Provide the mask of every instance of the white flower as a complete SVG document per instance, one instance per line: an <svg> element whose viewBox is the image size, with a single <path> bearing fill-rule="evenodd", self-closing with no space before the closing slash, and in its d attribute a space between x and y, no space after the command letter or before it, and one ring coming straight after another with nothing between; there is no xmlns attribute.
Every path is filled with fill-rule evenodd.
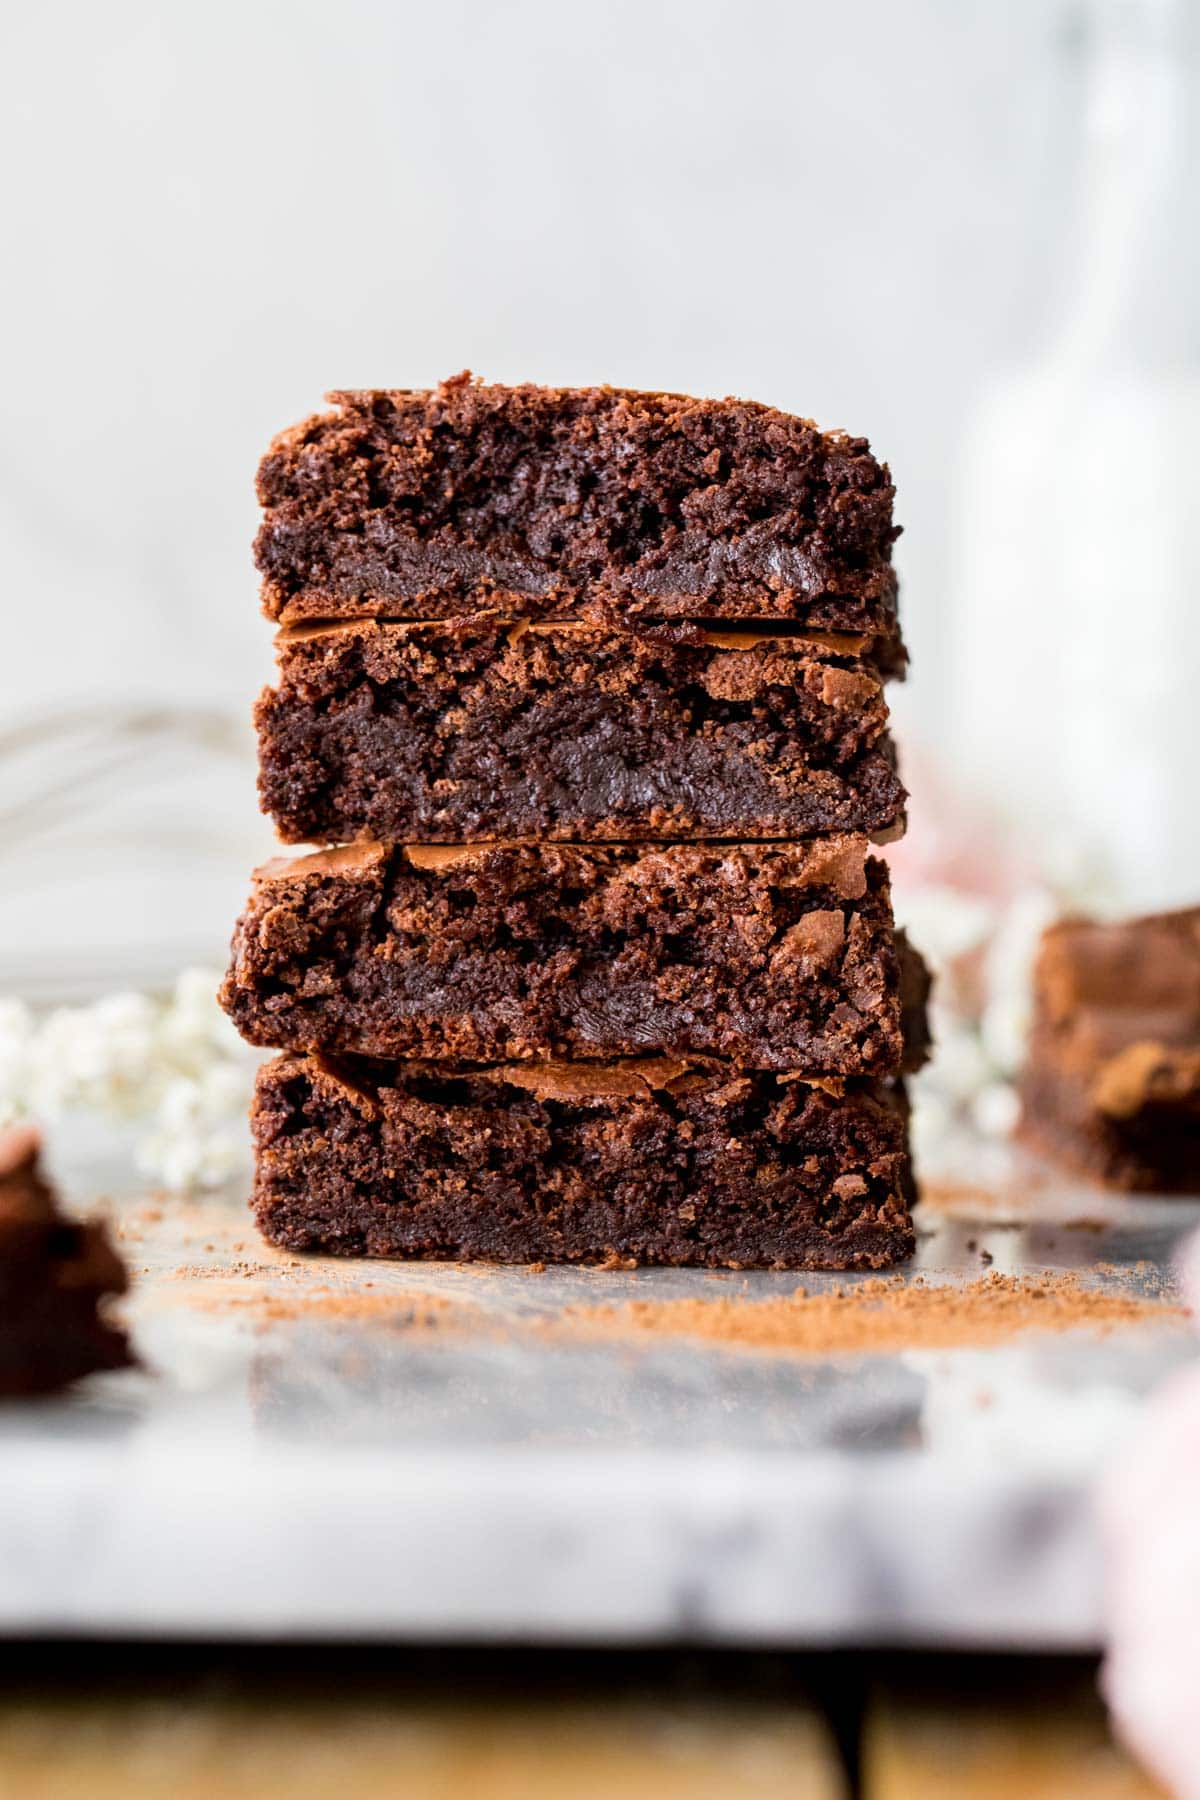
<svg viewBox="0 0 1200 1800"><path fill-rule="evenodd" d="M988 946L985 957L985 978L989 994L1003 998L1024 997L1029 991L1033 966L1043 931L1062 911L1061 906L1047 890L1035 887L1016 896L1004 913Z"/></svg>
<svg viewBox="0 0 1200 1800"><path fill-rule="evenodd" d="M33 1040L29 1086L31 1110L52 1118L73 1107L85 1107L124 1117L136 1117L153 1104L162 1073L156 1058L156 1008L147 996L132 993L109 996L90 1007L56 1010L40 1025Z"/></svg>
<svg viewBox="0 0 1200 1800"><path fill-rule="evenodd" d="M989 999L984 1008L980 1022L981 1043L991 1063L1005 1076L1013 1076L1023 1067L1032 1017L1032 1000L1028 990L1021 992L1007 992Z"/></svg>
<svg viewBox="0 0 1200 1800"><path fill-rule="evenodd" d="M979 1038L974 1032L939 1009L935 1015L933 1027L935 1054L930 1074L932 1084L942 1091L953 1101L966 1104L992 1077L993 1071Z"/></svg>
<svg viewBox="0 0 1200 1800"><path fill-rule="evenodd" d="M953 1138L954 1128L953 1110L945 1098L924 1079L915 1084L911 1122L913 1152L918 1162L938 1159Z"/></svg>
<svg viewBox="0 0 1200 1800"><path fill-rule="evenodd" d="M165 1088L152 1131L139 1145L135 1156L140 1169L175 1191L219 1185L237 1168L244 1135L241 1124L249 1103L250 1079L248 1066L226 1062L214 1064L198 1076L177 1076Z"/></svg>
<svg viewBox="0 0 1200 1800"><path fill-rule="evenodd" d="M897 890L894 896L896 916L933 967L944 967L979 948L986 942L996 923L994 909L987 901L947 886L930 885L925 887Z"/></svg>
<svg viewBox="0 0 1200 1800"><path fill-rule="evenodd" d="M160 1040L165 1056L183 1072L200 1072L213 1056L246 1057L246 1049L231 1022L217 1003L216 994L221 978L214 971L202 968L189 968L181 973L164 1008L159 1026Z"/></svg>
<svg viewBox="0 0 1200 1800"><path fill-rule="evenodd" d="M84 1007L56 1009L40 1021L18 1000L0 1000L0 1126L30 1113L49 1120L82 1108L116 1120L151 1120L152 1128L137 1152L140 1167L175 1190L218 1184L237 1167L245 1140L244 1123L257 1056L239 1038L215 1000L219 976L205 969L187 969L166 998L121 992Z"/></svg>

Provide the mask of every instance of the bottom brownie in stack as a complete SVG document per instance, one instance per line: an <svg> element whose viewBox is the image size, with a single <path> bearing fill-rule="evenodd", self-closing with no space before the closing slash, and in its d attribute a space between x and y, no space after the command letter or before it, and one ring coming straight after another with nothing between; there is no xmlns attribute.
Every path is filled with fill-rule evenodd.
<svg viewBox="0 0 1200 1800"><path fill-rule="evenodd" d="M351 1254L507 1261L588 1261L786 1268L881 1268L911 1253L906 1105L901 1084L738 1072L706 1060L634 1059L608 1064L521 1063L470 1070L454 1064L342 1062L288 1054L260 1070L252 1123L256 1151L255 1212L264 1235L283 1246Z"/></svg>

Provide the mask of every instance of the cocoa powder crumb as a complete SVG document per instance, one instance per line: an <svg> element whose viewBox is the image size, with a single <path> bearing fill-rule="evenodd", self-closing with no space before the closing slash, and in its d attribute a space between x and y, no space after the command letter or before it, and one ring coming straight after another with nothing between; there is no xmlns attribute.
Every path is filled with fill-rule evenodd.
<svg viewBox="0 0 1200 1800"><path fill-rule="evenodd" d="M248 1314L261 1326L313 1318L351 1323L367 1323L403 1332L445 1329L482 1323L482 1316L474 1306L431 1294L378 1290L368 1293L359 1288L336 1289L327 1285L306 1286L291 1293L236 1291L232 1282L216 1281L189 1297L191 1303L205 1310Z"/></svg>
<svg viewBox="0 0 1200 1800"><path fill-rule="evenodd" d="M1167 1297L1085 1285L1074 1273L1054 1273L1022 1278L994 1272L962 1285L900 1278L870 1278L854 1285L813 1293L799 1287L793 1294L762 1300L730 1299L683 1299L568 1309L562 1318L572 1329L628 1337L686 1337L731 1347L805 1355L966 1347L991 1344L1031 1332L1058 1332L1081 1328L1106 1333L1118 1328L1187 1316L1185 1308Z"/></svg>

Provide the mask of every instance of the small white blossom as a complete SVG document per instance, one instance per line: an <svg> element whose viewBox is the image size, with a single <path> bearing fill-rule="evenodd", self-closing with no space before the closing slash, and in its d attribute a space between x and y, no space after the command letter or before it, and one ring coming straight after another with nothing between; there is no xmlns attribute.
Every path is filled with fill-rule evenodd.
<svg viewBox="0 0 1200 1800"><path fill-rule="evenodd" d="M895 896L895 913L933 967L940 968L980 948L986 943L996 924L996 910L985 901L950 887L931 884L920 888L897 890Z"/></svg>
<svg viewBox="0 0 1200 1800"><path fill-rule="evenodd" d="M137 1165L172 1190L218 1185L231 1174L238 1161L238 1136L232 1124L244 1118L249 1100L249 1071L245 1064L217 1063L198 1076L178 1076L167 1086L158 1109L154 1129L138 1146Z"/></svg>
<svg viewBox="0 0 1200 1800"><path fill-rule="evenodd" d="M138 1166L174 1190L219 1184L235 1170L245 1150L245 1125L256 1055L244 1046L215 1000L218 977L209 970L184 970L166 998L121 992L84 1007L56 1009L39 1021L19 1000L0 1000L0 1125L29 1114L49 1120L80 1109L116 1120L150 1121L150 1129L136 1151Z"/></svg>
<svg viewBox="0 0 1200 1800"><path fill-rule="evenodd" d="M936 1160L943 1154L953 1137L955 1121L953 1107L927 1080L923 1079L914 1085L911 1133L914 1154L918 1160Z"/></svg>
<svg viewBox="0 0 1200 1800"><path fill-rule="evenodd" d="M1006 1077L1014 1077L1024 1065L1032 1016L1032 997L1028 984L1023 991L1009 991L990 998L983 1008L979 1024L981 1044L990 1063Z"/></svg>
<svg viewBox="0 0 1200 1800"><path fill-rule="evenodd" d="M156 1007L148 996L130 993L110 996L88 1007L58 1010L50 1014L36 1032L32 1048L30 1079L30 1105L38 1115L53 1118L80 1106L120 1117L135 1117L146 1110L148 1100L162 1075L156 1061Z"/></svg>
<svg viewBox="0 0 1200 1800"><path fill-rule="evenodd" d="M958 1020L948 1015L944 1008L935 1008L933 1016L936 1084L953 1103L965 1104L992 1078L993 1069L978 1035Z"/></svg>
<svg viewBox="0 0 1200 1800"><path fill-rule="evenodd" d="M934 1045L930 1065L913 1084L915 1147L936 1163L955 1137L971 1142L980 1156L991 1146L996 1152L1015 1127L1021 1110L1015 1082L1025 1061L1032 1010L1032 972L1043 930L1062 911L1062 902L1044 885L1022 891L1006 904L984 902L936 887L904 896L903 911L915 943L927 953L936 973L930 1014Z"/></svg>
<svg viewBox="0 0 1200 1800"><path fill-rule="evenodd" d="M175 1066L182 1070L200 1072L214 1054L245 1058L245 1048L232 1023L217 1003L216 994L221 977L209 969L191 968L181 973L162 1015L159 1030L163 1049Z"/></svg>

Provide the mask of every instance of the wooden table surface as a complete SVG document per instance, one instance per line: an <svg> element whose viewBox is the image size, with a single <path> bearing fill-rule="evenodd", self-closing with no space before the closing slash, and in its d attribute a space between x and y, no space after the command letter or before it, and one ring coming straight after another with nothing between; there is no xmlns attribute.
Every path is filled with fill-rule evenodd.
<svg viewBox="0 0 1200 1800"><path fill-rule="evenodd" d="M1113 1744L1096 1694L1094 1668L1078 1661L985 1658L565 1653L244 1649L39 1644L5 1646L0 1691L0 1800L283 1800L367 1800L394 1795L416 1800L789 1800L1001 1800L1150 1800L1159 1793Z"/></svg>

